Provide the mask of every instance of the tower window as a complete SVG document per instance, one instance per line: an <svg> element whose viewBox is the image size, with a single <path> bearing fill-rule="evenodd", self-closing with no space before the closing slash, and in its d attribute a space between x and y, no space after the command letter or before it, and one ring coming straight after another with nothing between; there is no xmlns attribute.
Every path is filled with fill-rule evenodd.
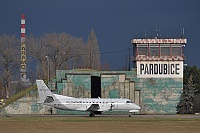
<svg viewBox="0 0 200 133"><path fill-rule="evenodd" d="M159 45L157 44L149 44L150 49L149 54L151 56L158 56L159 54Z"/></svg>
<svg viewBox="0 0 200 133"><path fill-rule="evenodd" d="M146 44L137 44L137 47L138 55L146 55L147 57L148 53L148 45Z"/></svg>
<svg viewBox="0 0 200 133"><path fill-rule="evenodd" d="M170 56L170 44L164 44L160 45L161 49L161 56Z"/></svg>
<svg viewBox="0 0 200 133"><path fill-rule="evenodd" d="M172 47L172 55L175 56L181 56L183 54L181 52L182 44L173 44Z"/></svg>

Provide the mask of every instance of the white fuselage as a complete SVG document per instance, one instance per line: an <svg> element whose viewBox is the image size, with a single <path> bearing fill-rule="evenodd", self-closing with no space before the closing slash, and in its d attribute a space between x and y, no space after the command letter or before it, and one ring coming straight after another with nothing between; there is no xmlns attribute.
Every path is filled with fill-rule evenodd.
<svg viewBox="0 0 200 133"><path fill-rule="evenodd" d="M38 89L39 97L40 98L38 102L39 103L54 107L59 109L68 110L88 111L90 112L90 117L93 117L94 115L94 111L128 111L129 113L138 112L139 112L140 108L137 104L133 103L130 99L112 98L77 98L66 96L56 94L52 93L46 85L43 80L36 80L37 85Z"/></svg>
<svg viewBox="0 0 200 133"><path fill-rule="evenodd" d="M44 104L47 105L52 106L59 109L70 110L77 110L84 111L92 105L90 104L97 104L102 108L100 108L95 111L103 111L103 109L105 109L109 108L113 111L126 111L135 110L139 110L140 108L139 106L132 102L128 99L123 99L105 98L70 98L65 96L54 94L56 100L52 102L48 103L45 102Z"/></svg>

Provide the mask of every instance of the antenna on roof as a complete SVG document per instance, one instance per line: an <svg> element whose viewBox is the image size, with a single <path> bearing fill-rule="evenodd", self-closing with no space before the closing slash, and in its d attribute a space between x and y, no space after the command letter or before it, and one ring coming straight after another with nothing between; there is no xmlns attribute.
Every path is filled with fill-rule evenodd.
<svg viewBox="0 0 200 133"><path fill-rule="evenodd" d="M157 39L159 35L159 26L160 25L156 24L156 34L155 38Z"/></svg>
<svg viewBox="0 0 200 133"><path fill-rule="evenodd" d="M184 27L182 33L184 39Z"/></svg>
<svg viewBox="0 0 200 133"><path fill-rule="evenodd" d="M180 24L181 37L183 37L182 28Z"/></svg>
<svg viewBox="0 0 200 133"><path fill-rule="evenodd" d="M180 25L181 33L181 37L184 38L184 28L181 27L181 25Z"/></svg>
<svg viewBox="0 0 200 133"><path fill-rule="evenodd" d="M161 36L161 31L160 33L161 29L160 31L160 25L159 27L159 36Z"/></svg>

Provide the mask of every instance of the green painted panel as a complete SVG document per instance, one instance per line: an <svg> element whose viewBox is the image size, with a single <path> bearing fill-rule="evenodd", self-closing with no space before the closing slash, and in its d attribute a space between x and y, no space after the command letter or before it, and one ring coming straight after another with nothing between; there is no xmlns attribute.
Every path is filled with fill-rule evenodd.
<svg viewBox="0 0 200 133"><path fill-rule="evenodd" d="M137 72L135 68L133 68L132 71L93 71L89 70L83 71L73 70L61 71L57 73L57 81L62 78L66 78L66 83L64 88L66 88L66 84L70 82L72 88L71 89L73 93L75 93L80 94L77 92L86 93L90 93L81 90L86 90L90 91L91 87L91 75L101 75L101 79L102 95L104 97L121 98L119 97L127 98L131 95L134 99L134 90L140 90L140 105L142 108L142 113L176 113L176 105L178 102L182 91L183 85L183 79L181 78L174 78L176 79L170 78L137 78L136 72L137 74ZM129 88L130 86L130 82L134 82L134 86L133 88ZM120 79L120 75L125 75L125 79ZM66 75L63 73L70 73L70 75Z"/></svg>
<svg viewBox="0 0 200 133"><path fill-rule="evenodd" d="M109 92L109 97L112 98L120 98L119 95L119 90L114 89Z"/></svg>
<svg viewBox="0 0 200 133"><path fill-rule="evenodd" d="M60 93L63 88L63 83L57 83L57 91L59 95Z"/></svg>
<svg viewBox="0 0 200 133"><path fill-rule="evenodd" d="M73 84L77 87L82 86L83 88L84 89L89 90L87 89L91 89L91 76L89 75L67 75L67 79L69 83L70 82L75 83Z"/></svg>

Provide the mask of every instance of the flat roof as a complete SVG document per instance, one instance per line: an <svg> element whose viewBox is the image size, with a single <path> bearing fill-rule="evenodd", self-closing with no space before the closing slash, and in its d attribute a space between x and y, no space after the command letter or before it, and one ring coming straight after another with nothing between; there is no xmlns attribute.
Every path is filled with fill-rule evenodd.
<svg viewBox="0 0 200 133"><path fill-rule="evenodd" d="M177 43L181 44L185 43L183 44L187 43L187 39L182 38L180 39L133 39L132 42L134 44L138 44L153 43L164 43L162 44L170 43L179 44Z"/></svg>

